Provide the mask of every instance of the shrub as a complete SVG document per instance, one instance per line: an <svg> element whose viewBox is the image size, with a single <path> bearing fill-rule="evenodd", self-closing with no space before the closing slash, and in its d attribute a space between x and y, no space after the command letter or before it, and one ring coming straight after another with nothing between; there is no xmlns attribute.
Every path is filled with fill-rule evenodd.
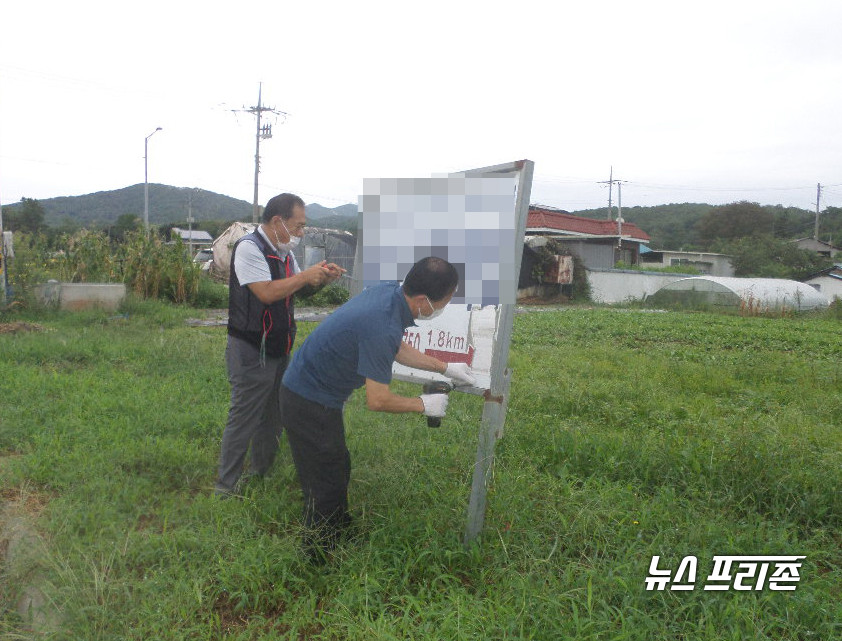
<svg viewBox="0 0 842 641"><path fill-rule="evenodd" d="M127 234L125 247L124 270L124 281L132 292L143 298L162 298L178 303L191 302L195 300L198 292L201 270L186 253L180 240L171 244L166 244L157 236L148 236L142 231Z"/></svg>
<svg viewBox="0 0 842 641"><path fill-rule="evenodd" d="M553 239L548 239L546 244L531 250L536 254L537 260L532 270L532 276L539 284L543 284L544 275L554 255L565 256L571 256L573 260L573 281L571 285L562 286L564 292L569 291L569 297L571 301L582 302L587 302L591 300L591 290L587 275L587 271L583 262L579 256Z"/></svg>
<svg viewBox="0 0 842 641"><path fill-rule="evenodd" d="M217 282L208 276L204 274L199 277L198 290L195 299L192 303L193 307L208 309L223 308L227 308L228 304L228 288L225 284Z"/></svg>
<svg viewBox="0 0 842 641"><path fill-rule="evenodd" d="M308 297L296 297L296 303L300 305L317 307L341 305L349 300L350 295L348 290L341 286L334 283L327 286Z"/></svg>
<svg viewBox="0 0 842 641"><path fill-rule="evenodd" d="M12 291L12 301L28 304L32 302L33 288L37 285L45 282L50 279L56 279L60 278L59 259L49 249L46 237L42 234L20 233L14 233L14 247L15 257L8 262L8 283Z"/></svg>
<svg viewBox="0 0 842 641"><path fill-rule="evenodd" d="M59 256L60 279L65 282L111 282L121 280L119 266L119 260L112 250L107 236L103 233L83 229L70 236L64 236L63 243L66 247Z"/></svg>
<svg viewBox="0 0 842 641"><path fill-rule="evenodd" d="M698 269L689 265L673 265L660 267L643 265L630 265L622 261L618 261L614 267L616 269L647 272L674 273L697 275L703 274Z"/></svg>

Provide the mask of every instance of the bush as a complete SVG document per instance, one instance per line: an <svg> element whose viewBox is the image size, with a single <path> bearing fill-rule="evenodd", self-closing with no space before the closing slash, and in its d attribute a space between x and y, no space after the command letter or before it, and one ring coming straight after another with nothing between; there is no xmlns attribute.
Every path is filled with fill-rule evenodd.
<svg viewBox="0 0 842 641"><path fill-rule="evenodd" d="M296 297L296 303L305 306L320 307L341 305L348 301L350 297L349 291L340 285L334 283L327 286L308 297Z"/></svg>
<svg viewBox="0 0 842 641"><path fill-rule="evenodd" d="M835 297L828 310L828 315L832 318L842 321L842 299Z"/></svg>
<svg viewBox="0 0 842 641"><path fill-rule="evenodd" d="M532 271L532 277L540 284L544 284L544 275L551 261L555 255L564 256L571 256L573 261L573 281L571 285L562 287L563 294L569 292L570 301L581 302L589 302L591 298L591 290L587 275L587 270L582 260L576 253L571 251L553 239L548 239L546 244L533 249L537 259Z"/></svg>
<svg viewBox="0 0 842 641"><path fill-rule="evenodd" d="M227 308L229 291L227 286L214 280L208 276L203 274L199 278L197 295L192 303L193 307L208 309Z"/></svg>
<svg viewBox="0 0 842 641"><path fill-rule="evenodd" d="M113 252L108 239L104 233L83 229L70 236L64 236L63 243L66 247L59 256L60 280L73 283L84 282L108 282L121 281L118 256Z"/></svg>
<svg viewBox="0 0 842 641"><path fill-rule="evenodd" d="M124 281L132 292L143 298L160 298L178 303L189 303L195 300L198 292L201 269L186 253L180 238L177 243L166 244L157 236L148 237L144 232L140 231L127 234L124 264Z"/></svg>
<svg viewBox="0 0 842 641"><path fill-rule="evenodd" d="M33 302L32 298L33 288L37 285L44 283L50 279L58 279L60 275L59 260L49 249L46 237L42 234L15 233L14 240L15 257L8 262L8 283L12 291L12 300L20 303L29 304Z"/></svg>
<svg viewBox="0 0 842 641"><path fill-rule="evenodd" d="M618 261L614 267L615 269L635 271L648 272L671 273L698 275L703 274L698 269L689 265L680 265L662 266L658 267L654 266L647 266L646 264L636 265L630 265L622 261Z"/></svg>

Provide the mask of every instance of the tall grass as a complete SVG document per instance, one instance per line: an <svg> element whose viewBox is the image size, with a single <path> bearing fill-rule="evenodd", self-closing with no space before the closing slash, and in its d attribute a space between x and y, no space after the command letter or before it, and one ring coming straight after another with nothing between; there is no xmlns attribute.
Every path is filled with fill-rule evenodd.
<svg viewBox="0 0 842 641"><path fill-rule="evenodd" d="M842 574L839 488L842 484L842 349L836 320L820 317L766 318L576 309L517 316L513 344L514 378L505 438L499 442L482 545L466 550L460 545L482 402L455 394L441 429L428 429L423 417L369 413L356 393L346 407L347 434L354 465L350 498L363 534L340 548L332 565L312 568L297 554L301 497L285 441L272 475L261 485L249 486L242 500L219 501L210 496L229 394L223 364L224 328L185 327L186 310L159 304L137 303L127 318L90 313L83 317L55 313L37 320L51 331L0 337L0 457L0 481L6 498L25 486L48 502L38 522L50 550L40 563L48 578L46 589L65 614L56 638L79 639L830 639L840 637ZM805 554L801 581L795 592L704 592L701 587L715 554ZM689 554L699 556L699 578L694 592L646 592L643 582L653 554L672 567ZM0 634L28 639L24 623L7 607L0 615ZM11 603L22 576L4 576L2 594ZM401 393L419 393L416 386L398 384Z"/></svg>
<svg viewBox="0 0 842 641"><path fill-rule="evenodd" d="M176 303L219 306L227 305L227 292L223 285L212 282L202 275L200 266L194 263L179 239L172 243L166 243L156 234L148 235L142 231L127 233L124 243L112 243L104 233L83 230L63 237L51 248L43 235L19 234L16 238L16 256L10 263L11 283L16 301L30 306L34 305L34 287L52 278L68 282L123 282L136 297L167 300Z"/></svg>

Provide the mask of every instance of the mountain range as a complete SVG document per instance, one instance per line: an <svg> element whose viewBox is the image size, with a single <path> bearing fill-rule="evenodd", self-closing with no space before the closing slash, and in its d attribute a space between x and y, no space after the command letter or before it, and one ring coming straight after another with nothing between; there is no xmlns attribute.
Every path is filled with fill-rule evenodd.
<svg viewBox="0 0 842 641"><path fill-rule="evenodd" d="M252 221L252 203L202 189L177 187L153 183L149 185L149 219L151 224L163 226L186 226L188 210L192 212L195 228L206 229L215 235L231 221ZM122 215L134 215L142 220L144 207L144 184L137 184L125 188L77 196L51 198L38 201L44 212L44 222L51 227L107 227L116 223ZM650 235L652 247L677 249L698 247L697 224L714 206L701 203L675 203L667 205L623 208L623 219L633 222ZM776 236L787 238L805 237L811 234L815 215L807 210L777 205L762 207L774 216ZM307 218L316 226L356 232L358 207L355 203L329 208L313 203L306 205ZM842 235L842 219L839 208L828 208L829 216L823 215L822 231L838 238ZM602 208L569 212L575 215L599 219L608 218L607 210ZM14 212L21 203L3 207Z"/></svg>
<svg viewBox="0 0 842 641"><path fill-rule="evenodd" d="M190 211L197 225L203 221L252 221L252 203L198 188L186 188L150 183L148 187L149 201L149 222L154 225L164 225L185 222ZM130 214L143 218L144 208L144 184L137 184L125 188L76 196L58 197L38 200L45 213L44 222L51 226L69 224L79 226L106 226L115 223L121 215ZM353 218L356 224L357 206L351 203L331 209L312 202L306 206L307 217L312 220ZM20 204L15 204L8 207L13 210Z"/></svg>

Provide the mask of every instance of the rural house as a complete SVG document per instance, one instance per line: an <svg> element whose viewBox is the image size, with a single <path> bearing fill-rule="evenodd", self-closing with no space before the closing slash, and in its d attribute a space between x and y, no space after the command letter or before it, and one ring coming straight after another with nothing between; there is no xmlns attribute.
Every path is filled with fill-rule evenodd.
<svg viewBox="0 0 842 641"><path fill-rule="evenodd" d="M673 267L692 268L705 275L728 277L733 277L735 272L731 262L731 256L723 254L704 252L692 252L661 250L652 250L647 247L641 247L640 264L641 268L659 269L667 267Z"/></svg>
<svg viewBox="0 0 842 641"><path fill-rule="evenodd" d="M830 300L837 298L842 300L842 263L838 263L833 266L821 271L806 278L803 282L811 286L819 292L823 294Z"/></svg>
<svg viewBox="0 0 842 641"><path fill-rule="evenodd" d="M207 231L197 230L189 230L173 227L171 231L171 235L180 237L182 241L185 245L192 245L193 248L199 248L210 247L213 242L213 238Z"/></svg>
<svg viewBox="0 0 842 641"><path fill-rule="evenodd" d="M801 249L806 249L812 251L829 258L835 258L837 255L842 254L842 250L835 247L830 243L812 238L803 238L791 242Z"/></svg>
<svg viewBox="0 0 842 641"><path fill-rule="evenodd" d="M634 224L620 221L600 220L572 215L564 211L544 206L530 206L527 220L524 249L518 286L519 295L536 295L541 288L533 273L542 260L542 249L550 240L556 250L578 256L587 270L613 270L616 264L621 261L629 265L639 265L641 246L651 238ZM572 260L562 255L554 255L549 264L543 266L543 283L565 286L572 283Z"/></svg>
<svg viewBox="0 0 842 641"><path fill-rule="evenodd" d="M564 211L544 206L530 206L526 228L526 236L541 236L550 238L563 245L565 249L578 255L587 269L611 269L619 262L631 265L639 265L640 245L650 240L649 236L633 223L629 223L618 220L601 220L575 216Z"/></svg>

